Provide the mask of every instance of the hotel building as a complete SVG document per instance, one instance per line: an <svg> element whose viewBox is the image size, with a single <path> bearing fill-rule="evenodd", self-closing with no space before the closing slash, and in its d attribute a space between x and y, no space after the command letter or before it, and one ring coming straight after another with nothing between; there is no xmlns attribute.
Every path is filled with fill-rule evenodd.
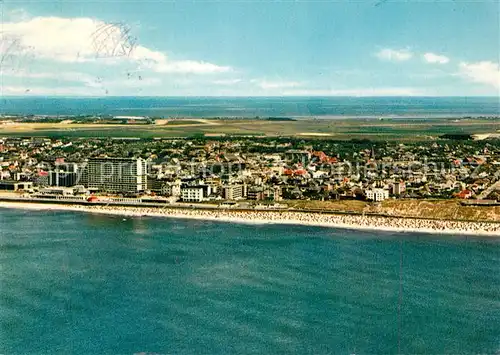
<svg viewBox="0 0 500 355"><path fill-rule="evenodd" d="M139 158L90 158L86 164L83 180L89 189L96 189L100 191L122 193L137 193L147 190L147 167L146 160Z"/></svg>

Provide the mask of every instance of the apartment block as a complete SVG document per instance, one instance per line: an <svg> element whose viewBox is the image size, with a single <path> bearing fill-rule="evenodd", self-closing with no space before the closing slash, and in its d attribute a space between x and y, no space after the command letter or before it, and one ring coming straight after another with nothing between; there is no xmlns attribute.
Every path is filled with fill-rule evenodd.
<svg viewBox="0 0 500 355"><path fill-rule="evenodd" d="M90 158L85 168L84 179L88 188L101 191L121 193L137 193L147 190L147 169L146 160L139 158Z"/></svg>

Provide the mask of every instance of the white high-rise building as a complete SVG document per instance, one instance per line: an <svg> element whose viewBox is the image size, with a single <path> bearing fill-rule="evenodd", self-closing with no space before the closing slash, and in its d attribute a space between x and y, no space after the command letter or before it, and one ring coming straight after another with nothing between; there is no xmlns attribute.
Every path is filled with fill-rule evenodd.
<svg viewBox="0 0 500 355"><path fill-rule="evenodd" d="M100 191L123 193L137 193L147 190L147 165L146 160L139 158L90 158L85 168L84 178L86 185L89 189L97 189Z"/></svg>
<svg viewBox="0 0 500 355"><path fill-rule="evenodd" d="M243 185L225 185L227 186L223 186L222 192L222 197L227 200L235 200L243 198L244 194L245 186Z"/></svg>

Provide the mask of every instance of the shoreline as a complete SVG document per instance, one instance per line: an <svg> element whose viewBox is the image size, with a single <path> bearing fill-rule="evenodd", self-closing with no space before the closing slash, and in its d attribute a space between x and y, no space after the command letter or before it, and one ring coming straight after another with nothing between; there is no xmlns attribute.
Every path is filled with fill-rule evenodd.
<svg viewBox="0 0 500 355"><path fill-rule="evenodd" d="M200 120L214 121L235 120L246 120L267 121L278 118L283 118L286 120L276 120L276 122L287 122L287 119L298 120L327 120L340 121L344 120L348 121L353 120L372 120L376 121L381 120L445 120L467 120L490 119L498 118L500 114L496 113L481 114L475 113L432 114L434 113L424 114L400 114L382 113L378 115L336 114L300 115L264 116L257 118L253 115L244 116L240 115L214 116L183 116L181 120L191 120L195 121ZM79 115L69 114L52 115L48 114L34 114L34 116L39 117L60 118L61 116L70 120L79 117ZM0 119L14 119L23 118L27 114L16 114L12 115L0 113ZM38 123L45 123L40 121L28 122L18 121L14 121L14 124L27 123L27 124ZM156 119L163 120L175 120L175 118L168 116L163 116ZM148 115L134 115L129 117L143 117ZM119 116L119 114L110 116Z"/></svg>
<svg viewBox="0 0 500 355"><path fill-rule="evenodd" d="M47 211L54 210L92 213L132 217L141 217L145 216L180 219L188 219L248 224L258 224L295 225L344 229L370 231L425 233L432 234L464 235L479 236L500 237L500 224L484 222L472 222L422 219L416 220L392 217L322 214L287 211L248 211L180 209L171 208L167 209L144 207L92 206L51 204L26 202L1 202L0 208Z"/></svg>

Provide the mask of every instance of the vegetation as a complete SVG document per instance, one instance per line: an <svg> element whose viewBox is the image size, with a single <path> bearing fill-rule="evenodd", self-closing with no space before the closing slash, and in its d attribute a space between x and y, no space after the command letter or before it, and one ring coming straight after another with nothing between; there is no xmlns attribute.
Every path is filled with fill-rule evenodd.
<svg viewBox="0 0 500 355"><path fill-rule="evenodd" d="M383 121L371 119L343 119L327 120L301 119L291 120L287 118L271 119L231 119L209 120L190 119L173 120L161 125L147 124L132 124L74 123L39 123L21 123L17 122L1 125L2 136L88 137L135 137L142 138L165 137L189 137L205 135L247 136L296 137L310 138L319 137L324 140L353 140L357 143L369 140L383 141L388 140L420 141L425 140L433 140L441 138L450 139L470 139L472 134L487 134L494 133L500 130L500 121L474 119L454 121L439 119L431 119L427 121L417 120L399 120Z"/></svg>

